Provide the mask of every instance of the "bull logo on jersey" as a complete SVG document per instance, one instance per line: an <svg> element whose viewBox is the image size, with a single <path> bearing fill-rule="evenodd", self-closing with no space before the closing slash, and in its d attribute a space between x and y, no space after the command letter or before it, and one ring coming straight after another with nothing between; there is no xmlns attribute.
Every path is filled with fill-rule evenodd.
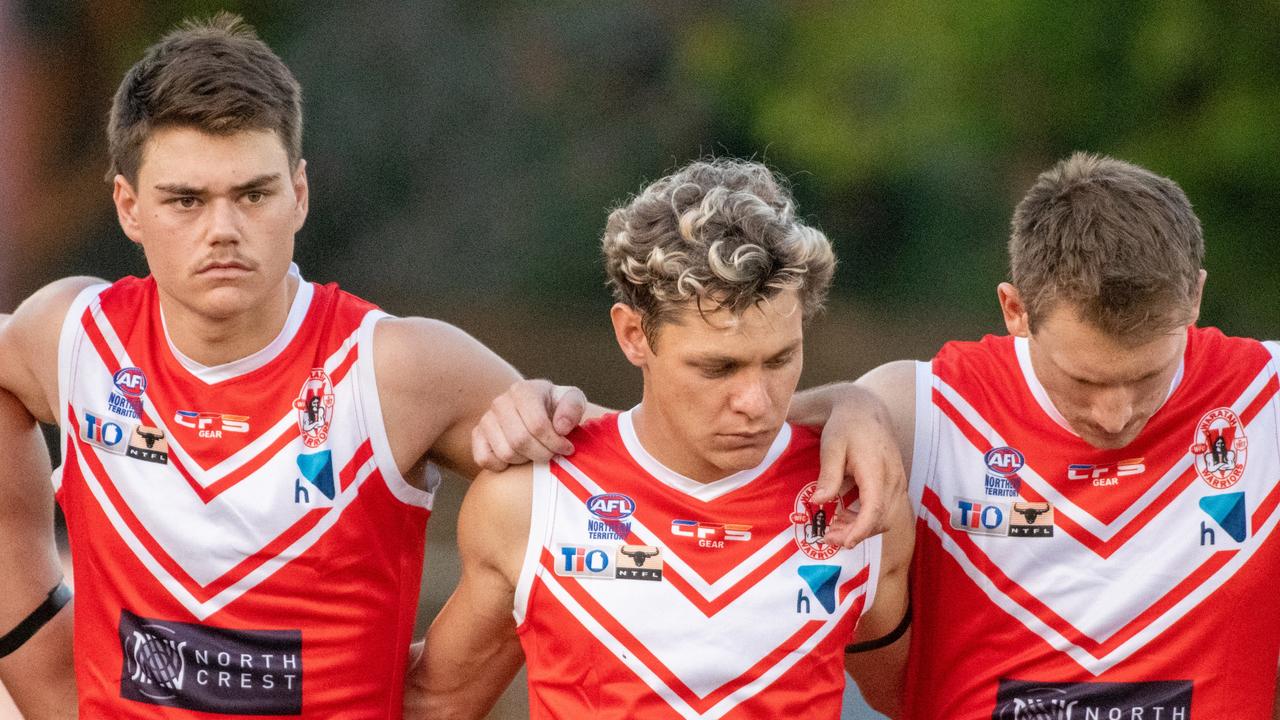
<svg viewBox="0 0 1280 720"><path fill-rule="evenodd" d="M1236 484L1244 473L1246 462L1248 444L1243 425L1237 415L1230 408L1222 407L1206 413L1197 424L1190 451L1193 456L1196 468L1201 478L1214 489L1226 489Z"/></svg>
<svg viewBox="0 0 1280 720"><path fill-rule="evenodd" d="M139 425L134 428L126 450L126 455L131 458L161 464L168 464L168 446L165 434L160 428Z"/></svg>
<svg viewBox="0 0 1280 720"><path fill-rule="evenodd" d="M320 447L327 440L335 402L331 381L323 368L314 368L310 373L294 403L294 407L298 412L298 424L305 446L312 449Z"/></svg>
<svg viewBox="0 0 1280 720"><path fill-rule="evenodd" d="M660 556L660 549L654 546L634 545L624 545L618 549L616 577L620 579L655 581L662 581L663 562Z"/></svg>
<svg viewBox="0 0 1280 720"><path fill-rule="evenodd" d="M841 548L837 545L830 545L825 542L825 536L831 522L839 511L844 508L843 501L839 499L825 503L813 503L812 498L817 489L817 482L811 482L802 488L796 498L790 520L794 527L797 545L804 554L816 560L827 560L834 556Z"/></svg>

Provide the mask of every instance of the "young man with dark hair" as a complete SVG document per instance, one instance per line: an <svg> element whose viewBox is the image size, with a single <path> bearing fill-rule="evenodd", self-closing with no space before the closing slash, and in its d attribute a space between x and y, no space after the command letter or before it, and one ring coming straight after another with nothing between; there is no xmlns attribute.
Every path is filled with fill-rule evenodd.
<svg viewBox="0 0 1280 720"><path fill-rule="evenodd" d="M24 302L0 332L0 385L17 395L28 413L64 430L63 463L54 483L67 519L77 586L75 656L82 717L288 716L318 718L398 718L423 556L424 529L438 478L427 459L472 475L471 430L492 399L519 377L512 368L474 340L446 324L418 318L392 318L335 287L308 284L291 264L293 238L308 213L308 182L300 150L300 89L286 66L238 18L222 15L209 22L189 23L157 43L126 75L112 108L110 123L114 201L123 230L145 253L151 276L107 284L89 277L57 280Z"/></svg>
<svg viewBox="0 0 1280 720"><path fill-rule="evenodd" d="M0 326L0 385L19 401L0 405L0 424L24 438L2 496L26 486L32 417L62 427L63 463L53 482L67 520L79 599L75 608L75 664L81 717L294 716L312 718L398 718L423 560L424 529L438 481L431 459L469 476L493 456L472 451L473 436L491 449L537 444L568 452L553 430L575 426L585 410L580 393L551 389L537 409L549 419L538 439L516 426L477 427L489 403L519 377L513 368L457 328L422 318L394 318L335 287L307 283L291 263L294 236L308 215L308 180L301 147L300 88L285 64L236 17L223 14L210 21L188 23L153 46L127 74L113 103L109 125L113 195L121 228L144 252L151 275L106 283L93 278L65 278L42 288ZM57 565L42 566L0 596L0 619L18 622L5 636L23 654L0 662L0 676L26 694L33 673L12 667L19 658L55 674L66 658L67 592L57 582ZM25 503L5 504L4 533L25 536L0 554L52 548L47 485ZM65 702L69 682L52 684ZM75 711L63 701L60 718Z"/></svg>
<svg viewBox="0 0 1280 720"><path fill-rule="evenodd" d="M610 313L619 347L644 378L643 400L631 410L590 421L568 437L577 448L573 456L481 475L466 496L458 523L463 580L430 630L409 718L480 718L526 660L532 718L838 718L844 685L842 658L848 642L890 634L906 612L906 573L913 531L904 496L894 506L887 535L844 549L825 542L823 518L853 503L853 494L825 503L814 501L819 469L818 432L784 422L802 368L804 324L823 303L835 264L828 238L797 219L790 194L760 164L722 160L694 163L652 184L609 218L603 242L606 270L616 301Z"/></svg>

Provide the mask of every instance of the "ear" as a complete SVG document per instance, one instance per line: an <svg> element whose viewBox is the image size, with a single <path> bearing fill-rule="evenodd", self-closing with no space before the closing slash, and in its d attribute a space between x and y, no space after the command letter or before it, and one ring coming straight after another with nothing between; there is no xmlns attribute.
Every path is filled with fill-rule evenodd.
<svg viewBox="0 0 1280 720"><path fill-rule="evenodd" d="M135 189L123 175L117 174L113 180L113 199L117 212L118 220L126 236L135 243L142 244L142 232L137 218L138 208L138 198Z"/></svg>
<svg viewBox="0 0 1280 720"><path fill-rule="evenodd" d="M1030 337L1029 319L1026 307L1017 288L1010 283L1006 282L998 284L997 293L1006 327L1010 335L1017 337Z"/></svg>
<svg viewBox="0 0 1280 720"><path fill-rule="evenodd" d="M617 303L612 306L610 313L616 339L619 346L630 363L637 367L643 368L652 352L642 326L640 313L635 309L623 303Z"/></svg>
<svg viewBox="0 0 1280 720"><path fill-rule="evenodd" d="M295 216L294 233L298 232L305 221L309 210L309 185L306 173L306 159L299 159L297 167L291 179L292 184L295 195Z"/></svg>

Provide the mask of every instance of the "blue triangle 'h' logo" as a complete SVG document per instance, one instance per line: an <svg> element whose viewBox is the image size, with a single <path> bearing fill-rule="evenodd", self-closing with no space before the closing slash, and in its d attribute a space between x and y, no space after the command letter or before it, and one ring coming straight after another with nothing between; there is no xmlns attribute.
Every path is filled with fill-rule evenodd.
<svg viewBox="0 0 1280 720"><path fill-rule="evenodd" d="M1247 536L1245 497L1245 492L1236 492L1202 497L1199 503L1201 508L1233 539L1237 542L1243 542Z"/></svg>
<svg viewBox="0 0 1280 720"><path fill-rule="evenodd" d="M315 453L307 454L300 454L297 458L297 464L304 478L312 484L331 501L335 498L335 492L331 453L330 449Z"/></svg>
<svg viewBox="0 0 1280 720"><path fill-rule="evenodd" d="M839 578L841 567L836 565L806 565L796 568L799 574L827 613L833 613L836 607L835 590Z"/></svg>

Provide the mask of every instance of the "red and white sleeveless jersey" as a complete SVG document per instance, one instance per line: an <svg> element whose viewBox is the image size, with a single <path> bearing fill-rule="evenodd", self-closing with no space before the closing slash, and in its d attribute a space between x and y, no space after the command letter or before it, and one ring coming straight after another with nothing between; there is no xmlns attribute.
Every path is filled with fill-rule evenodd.
<svg viewBox="0 0 1280 720"><path fill-rule="evenodd" d="M535 467L531 533L516 593L515 616L526 657L532 718L660 719L665 718L838 718L844 684L843 650L861 613L873 599L880 559L879 537L846 551L819 541L838 503L818 507L809 503L818 473L818 437L809 429L784 426L760 466L708 484L697 483L664 467L640 446L628 412L587 423L572 436L576 453Z"/></svg>
<svg viewBox="0 0 1280 720"><path fill-rule="evenodd" d="M1215 329L1191 329L1181 368L1165 402L1131 444L1120 450L1096 450L1072 432L1033 373L1026 340L992 336L975 343L949 343L931 363L917 364L916 433L910 489L919 519L913 580L914 622L904 717L922 720L1030 719L1262 720L1271 718L1280 640L1280 533L1280 433L1277 385L1280 345L1224 336Z"/></svg>
<svg viewBox="0 0 1280 720"><path fill-rule="evenodd" d="M181 718L291 716L310 718L399 718L432 494L412 487L398 473L383 427L372 357L374 324L386 314L331 285L317 286L301 281L281 335L255 355L218 367L204 367L185 357L168 340L153 278L130 278L86 289L73 303L62 329L59 351L59 389L64 437L63 462L54 482L67 519L76 587L75 660L82 718Z"/></svg>

